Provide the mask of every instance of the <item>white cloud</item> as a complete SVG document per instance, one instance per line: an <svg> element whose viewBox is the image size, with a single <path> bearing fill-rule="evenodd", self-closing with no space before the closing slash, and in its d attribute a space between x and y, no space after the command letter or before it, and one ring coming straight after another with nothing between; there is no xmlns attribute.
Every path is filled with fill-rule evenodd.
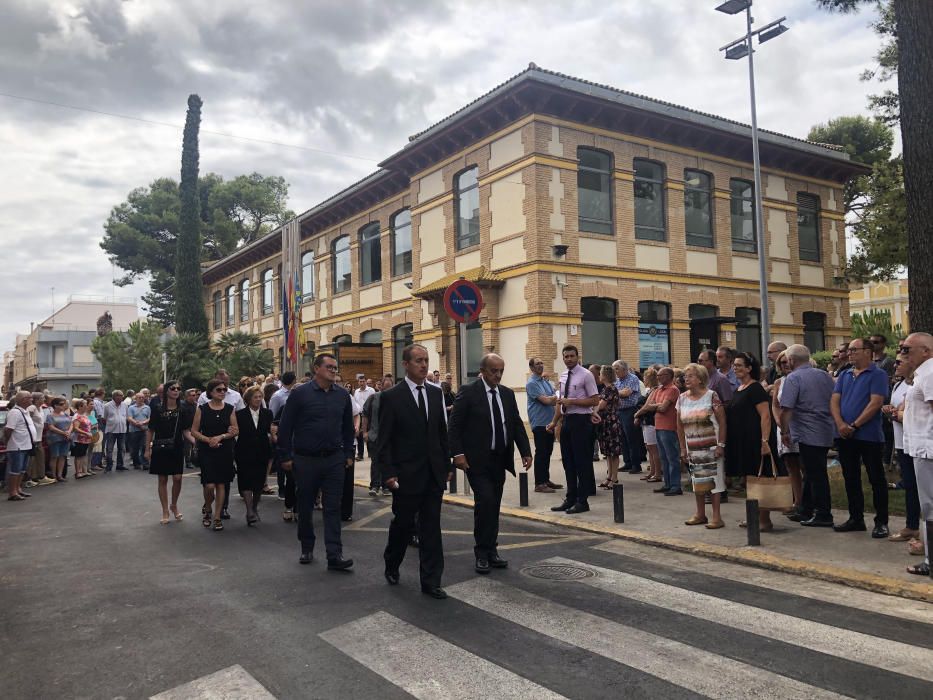
<svg viewBox="0 0 933 700"><path fill-rule="evenodd" d="M68 294L112 294L110 265L99 246L107 213L133 189L162 176L178 177L186 95L197 91L205 101L201 128L380 160L403 146L407 139L525 68L531 60L545 68L742 121L750 119L746 62L725 61L716 49L742 33L743 19L714 12L715 0L456 2L270 2L185 3L165 0L73 0L69 2L12 1L0 34L0 62L10 68L0 91L177 124L175 129L0 97L0 165L5 274L0 275L0 349L12 348L13 335L48 316L51 286L60 301ZM857 80L862 70L871 65L879 41L868 26L870 15L840 16L816 11L812 0L760 0L754 4L759 24L786 14L791 31L756 52L759 119L762 128L804 137L811 125L844 114L866 113L866 94L876 89ZM283 175L291 184L290 207L304 211L374 169L375 163L201 133L201 170L229 176L255 171ZM138 296L147 286L137 284L116 294Z"/></svg>

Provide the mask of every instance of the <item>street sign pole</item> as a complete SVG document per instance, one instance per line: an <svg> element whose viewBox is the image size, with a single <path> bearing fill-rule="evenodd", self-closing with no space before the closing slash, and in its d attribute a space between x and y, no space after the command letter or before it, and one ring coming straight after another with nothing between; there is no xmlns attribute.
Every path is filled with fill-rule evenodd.
<svg viewBox="0 0 933 700"><path fill-rule="evenodd" d="M459 323L459 339L460 373L459 386L464 386L468 380L467 357L467 349L466 328L467 324L464 322Z"/></svg>

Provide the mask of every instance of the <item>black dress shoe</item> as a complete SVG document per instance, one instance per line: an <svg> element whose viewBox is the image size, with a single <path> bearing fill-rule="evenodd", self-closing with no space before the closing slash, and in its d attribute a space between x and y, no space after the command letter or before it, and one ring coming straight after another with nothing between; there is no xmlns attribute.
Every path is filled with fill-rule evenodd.
<svg viewBox="0 0 933 700"><path fill-rule="evenodd" d="M488 557L488 561L491 568L504 569L508 567L508 561L501 558L496 554L495 554Z"/></svg>
<svg viewBox="0 0 933 700"><path fill-rule="evenodd" d="M421 591L423 594L431 596L433 598L440 600L446 599L448 597L446 593L443 589L439 587L427 586L422 586Z"/></svg>
<svg viewBox="0 0 933 700"><path fill-rule="evenodd" d="M795 512L786 513L785 516L788 520L795 522L799 522L811 519L813 517L812 514L802 514L798 512L794 511Z"/></svg>
<svg viewBox="0 0 933 700"><path fill-rule="evenodd" d="M887 538L890 534L887 524L877 524L872 531L871 536L872 538L879 539Z"/></svg>
<svg viewBox="0 0 933 700"><path fill-rule="evenodd" d="M867 530L864 520L856 520L850 519L839 525L834 525L833 528L836 532L842 532L865 531Z"/></svg>
<svg viewBox="0 0 933 700"><path fill-rule="evenodd" d="M345 559L341 556L337 558L328 558L327 565L328 570L345 571L350 569L353 565L353 559Z"/></svg>
<svg viewBox="0 0 933 700"><path fill-rule="evenodd" d="M576 503L564 511L568 514L575 514L589 511L590 509L588 503Z"/></svg>
<svg viewBox="0 0 933 700"><path fill-rule="evenodd" d="M475 569L477 573L482 574L488 574L490 571L490 564L488 560L484 558L477 558L475 561Z"/></svg>
<svg viewBox="0 0 933 700"><path fill-rule="evenodd" d="M830 517L829 519L814 516L809 519L800 521L800 526L813 527L833 527L833 521Z"/></svg>
<svg viewBox="0 0 933 700"><path fill-rule="evenodd" d="M308 552L302 552L299 559L299 563L304 565L305 564L310 564L313 560L313 555L310 551Z"/></svg>
<svg viewBox="0 0 933 700"><path fill-rule="evenodd" d="M574 503L565 499L561 504L551 507L550 510L556 512L562 511L566 511L574 505Z"/></svg>
<svg viewBox="0 0 933 700"><path fill-rule="evenodd" d="M384 574L387 581L390 585L398 585L400 580L400 575L398 569L391 569L386 567Z"/></svg>

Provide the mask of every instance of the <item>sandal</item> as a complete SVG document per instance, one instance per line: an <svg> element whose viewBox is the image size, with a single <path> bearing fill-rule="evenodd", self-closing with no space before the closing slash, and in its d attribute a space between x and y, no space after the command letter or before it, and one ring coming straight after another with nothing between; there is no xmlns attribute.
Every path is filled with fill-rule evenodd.
<svg viewBox="0 0 933 700"><path fill-rule="evenodd" d="M169 523L169 518L165 516L163 516L160 520L160 524L163 525L165 525Z"/></svg>
<svg viewBox="0 0 933 700"><path fill-rule="evenodd" d="M651 477L647 476L644 476L640 477L640 480L645 481L650 481Z"/></svg>
<svg viewBox="0 0 933 700"><path fill-rule="evenodd" d="M203 511L202 514L202 525L205 527L210 527L212 518L210 511Z"/></svg>
<svg viewBox="0 0 933 700"><path fill-rule="evenodd" d="M714 530L715 529L720 529L724 527L724 523L721 519L717 521L710 522L705 525L706 529Z"/></svg>
<svg viewBox="0 0 933 700"><path fill-rule="evenodd" d="M215 531L221 531L225 528L221 519L214 519L213 521L213 525L212 529Z"/></svg>
<svg viewBox="0 0 933 700"><path fill-rule="evenodd" d="M661 482L663 479L659 477L649 477L645 479L646 482L651 483Z"/></svg>
<svg viewBox="0 0 933 700"><path fill-rule="evenodd" d="M257 516L248 514L246 516L246 522L249 527L253 527L259 520Z"/></svg>
<svg viewBox="0 0 933 700"><path fill-rule="evenodd" d="M706 517L700 518L694 515L690 520L684 520L684 525L705 525L710 521L705 518Z"/></svg>
<svg viewBox="0 0 933 700"><path fill-rule="evenodd" d="M919 531L917 530L911 530L906 528L898 532L889 536L887 540L894 542L908 542L918 537Z"/></svg>
<svg viewBox="0 0 933 700"><path fill-rule="evenodd" d="M175 520L179 521L183 520L183 516L178 510L177 505L170 506L170 510L174 516Z"/></svg>
<svg viewBox="0 0 933 700"><path fill-rule="evenodd" d="M926 576L930 576L930 569L929 565L925 563L923 563L916 565L910 565L906 567L906 571L910 574Z"/></svg>
<svg viewBox="0 0 933 700"><path fill-rule="evenodd" d="M909 554L916 556L920 556L924 555L924 548L922 540L916 538L912 538L908 543L908 548Z"/></svg>
<svg viewBox="0 0 933 700"><path fill-rule="evenodd" d="M605 480L599 484L599 488L600 488L608 490L612 488L613 483L611 480L607 479Z"/></svg>

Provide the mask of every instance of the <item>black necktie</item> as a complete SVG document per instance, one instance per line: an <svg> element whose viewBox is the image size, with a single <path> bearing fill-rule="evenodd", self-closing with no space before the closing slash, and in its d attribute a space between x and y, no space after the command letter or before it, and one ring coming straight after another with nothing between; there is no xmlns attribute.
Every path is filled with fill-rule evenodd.
<svg viewBox="0 0 933 700"><path fill-rule="evenodd" d="M494 426L494 450L497 452L504 452L506 446L502 420L502 415L499 406L496 389L489 389L492 396L492 411Z"/></svg>
<svg viewBox="0 0 933 700"><path fill-rule="evenodd" d="M418 392L418 399L417 401L419 410L421 414L427 423L427 413L424 393L424 386L420 385L416 387Z"/></svg>

